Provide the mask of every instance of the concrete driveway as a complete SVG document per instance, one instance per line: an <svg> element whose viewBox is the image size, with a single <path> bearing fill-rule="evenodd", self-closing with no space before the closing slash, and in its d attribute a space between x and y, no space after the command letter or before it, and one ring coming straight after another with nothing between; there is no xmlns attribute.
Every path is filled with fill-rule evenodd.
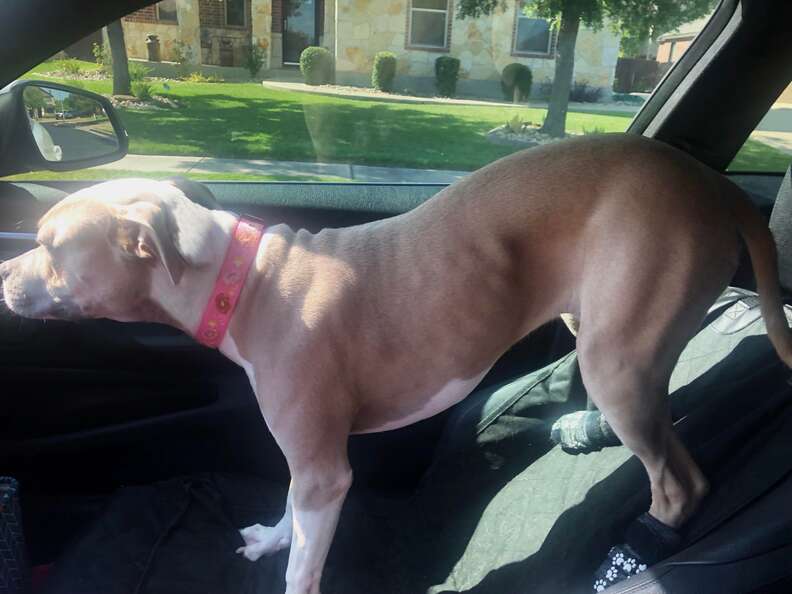
<svg viewBox="0 0 792 594"><path fill-rule="evenodd" d="M792 104L776 103L768 112L751 135L754 139L774 148L792 155Z"/></svg>

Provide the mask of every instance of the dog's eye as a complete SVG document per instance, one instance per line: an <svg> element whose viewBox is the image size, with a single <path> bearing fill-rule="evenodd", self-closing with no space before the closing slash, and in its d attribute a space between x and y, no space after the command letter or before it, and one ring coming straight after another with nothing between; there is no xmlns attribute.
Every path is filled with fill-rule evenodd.
<svg viewBox="0 0 792 594"><path fill-rule="evenodd" d="M38 241L39 245L44 248L51 254L55 253L58 249L58 248L48 241Z"/></svg>

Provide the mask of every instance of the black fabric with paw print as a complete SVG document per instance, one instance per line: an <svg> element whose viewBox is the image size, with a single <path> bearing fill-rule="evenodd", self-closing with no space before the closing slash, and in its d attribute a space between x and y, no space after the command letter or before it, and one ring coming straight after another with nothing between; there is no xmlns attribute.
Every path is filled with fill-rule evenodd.
<svg viewBox="0 0 792 594"><path fill-rule="evenodd" d="M602 592L608 587L640 573L646 570L647 566L630 546L625 544L613 547L609 550L606 561L602 565L595 574L595 578L593 588L594 592Z"/></svg>

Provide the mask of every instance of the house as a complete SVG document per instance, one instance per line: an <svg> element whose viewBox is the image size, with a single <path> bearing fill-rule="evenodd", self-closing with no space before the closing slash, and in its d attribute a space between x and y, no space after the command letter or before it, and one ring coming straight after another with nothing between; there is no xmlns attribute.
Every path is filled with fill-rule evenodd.
<svg viewBox="0 0 792 594"><path fill-rule="evenodd" d="M398 55L397 88L427 91L434 87L434 60L441 55L450 55L461 59L459 93L483 96L500 96L500 72L508 63L519 62L531 67L536 82L551 81L554 75L556 34L551 22L525 15L518 0L510 0L497 6L493 14L475 19L456 19L453 0L165 0L124 17L123 23L130 57L145 59L147 55L146 39L151 33L158 36L163 60L172 60L179 40L189 49L191 63L195 65L240 66L251 44L258 44L265 52L265 69L271 72L296 65L303 49L310 45L320 45L329 49L335 57L336 81L340 84L369 86L374 54L385 49ZM581 27L578 37L575 64L575 80L611 92L620 38L606 25L599 32Z"/></svg>
<svg viewBox="0 0 792 594"><path fill-rule="evenodd" d="M701 18L682 25L672 32L664 34L658 37L657 43L658 43L656 60L661 64L671 64L677 61L688 48L694 39L709 21L711 14Z"/></svg>
<svg viewBox="0 0 792 594"><path fill-rule="evenodd" d="M698 34L702 30L709 20L712 15L708 15L700 19L682 25L672 32L662 35L658 39L658 47L656 59L661 66L668 68L680 59ZM790 83L777 99L777 103L792 104L792 85Z"/></svg>

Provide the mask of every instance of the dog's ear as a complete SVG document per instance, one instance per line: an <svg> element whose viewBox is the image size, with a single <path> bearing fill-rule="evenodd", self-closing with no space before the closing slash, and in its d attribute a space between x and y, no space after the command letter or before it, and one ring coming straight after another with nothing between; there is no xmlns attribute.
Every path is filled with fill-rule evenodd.
<svg viewBox="0 0 792 594"><path fill-rule="evenodd" d="M221 206L209 188L205 184L179 176L162 180L166 182L182 191L186 197L193 202L202 206L210 210L220 210Z"/></svg>
<svg viewBox="0 0 792 594"><path fill-rule="evenodd" d="M125 253L143 260L157 260L167 272L175 286L179 283L187 264L183 255L178 251L175 235L178 232L170 222L166 210L155 203L140 201L121 208L116 220L114 240Z"/></svg>

